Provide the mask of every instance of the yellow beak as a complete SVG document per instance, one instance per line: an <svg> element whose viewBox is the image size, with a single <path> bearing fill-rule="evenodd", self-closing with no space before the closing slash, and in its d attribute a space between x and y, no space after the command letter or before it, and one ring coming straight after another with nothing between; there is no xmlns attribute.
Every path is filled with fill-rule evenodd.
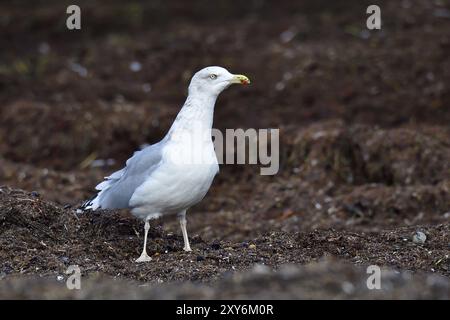
<svg viewBox="0 0 450 320"><path fill-rule="evenodd" d="M251 83L250 82L249 78L244 75L233 75L233 78L231 79L231 83L238 83L246 85Z"/></svg>

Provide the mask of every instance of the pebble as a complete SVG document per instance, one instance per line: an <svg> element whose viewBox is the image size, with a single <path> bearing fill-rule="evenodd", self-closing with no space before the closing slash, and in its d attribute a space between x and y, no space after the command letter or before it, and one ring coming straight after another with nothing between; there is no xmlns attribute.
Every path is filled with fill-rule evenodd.
<svg viewBox="0 0 450 320"><path fill-rule="evenodd" d="M256 245L254 244L250 244L248 248L251 249L256 249Z"/></svg>
<svg viewBox="0 0 450 320"><path fill-rule="evenodd" d="M416 231L412 238L412 241L417 244L421 244L425 243L426 239L427 239L426 235L422 232L420 231Z"/></svg>
<svg viewBox="0 0 450 320"><path fill-rule="evenodd" d="M40 194L36 191L32 191L31 194L32 197L36 197L36 198L40 196Z"/></svg>
<svg viewBox="0 0 450 320"><path fill-rule="evenodd" d="M200 255L198 255L196 259L198 261L204 261L205 259L205 257Z"/></svg>
<svg viewBox="0 0 450 320"><path fill-rule="evenodd" d="M76 73L80 76L83 77L87 77L88 73L88 70L84 67L81 65L77 63L71 62L69 65L69 67L72 71Z"/></svg>
<svg viewBox="0 0 450 320"><path fill-rule="evenodd" d="M142 67L141 63L137 62L138 61L134 61L132 62L131 62L129 66L130 70L134 72L138 72L141 71Z"/></svg>

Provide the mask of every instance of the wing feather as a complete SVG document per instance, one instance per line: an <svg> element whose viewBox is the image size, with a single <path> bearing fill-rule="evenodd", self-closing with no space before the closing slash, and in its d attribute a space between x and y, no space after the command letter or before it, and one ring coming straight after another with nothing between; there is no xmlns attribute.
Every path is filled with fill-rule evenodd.
<svg viewBox="0 0 450 320"><path fill-rule="evenodd" d="M124 168L113 173L95 187L99 191L97 196L83 204L81 208L85 210L95 210L100 208L105 209L113 209L128 208L131 197L135 190L150 176L153 171L157 169L162 159L163 140L160 143L154 144L134 153L132 157L127 160Z"/></svg>

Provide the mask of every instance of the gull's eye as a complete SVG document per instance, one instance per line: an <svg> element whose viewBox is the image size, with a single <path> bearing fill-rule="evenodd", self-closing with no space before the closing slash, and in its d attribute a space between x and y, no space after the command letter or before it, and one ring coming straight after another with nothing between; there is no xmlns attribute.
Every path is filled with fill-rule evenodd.
<svg viewBox="0 0 450 320"><path fill-rule="evenodd" d="M217 77L217 75L215 74L211 74L209 77L210 79L215 80Z"/></svg>

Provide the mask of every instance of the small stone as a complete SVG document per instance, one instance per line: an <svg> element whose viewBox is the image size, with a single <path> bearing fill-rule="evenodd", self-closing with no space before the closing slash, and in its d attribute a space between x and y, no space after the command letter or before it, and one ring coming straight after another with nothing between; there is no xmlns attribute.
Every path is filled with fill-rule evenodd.
<svg viewBox="0 0 450 320"><path fill-rule="evenodd" d="M40 195L37 191L32 191L31 194L32 197L34 197L38 198Z"/></svg>
<svg viewBox="0 0 450 320"><path fill-rule="evenodd" d="M425 243L426 239L427 239L426 235L422 232L420 231L416 231L412 238L412 241L417 244L421 244Z"/></svg>
<svg viewBox="0 0 450 320"><path fill-rule="evenodd" d="M138 72L141 71L142 67L141 63L136 61L132 61L134 62L131 62L129 66L130 70L134 72Z"/></svg>
<svg viewBox="0 0 450 320"><path fill-rule="evenodd" d="M248 248L253 250L256 249L256 245L254 244L250 244L248 247Z"/></svg>
<svg viewBox="0 0 450 320"><path fill-rule="evenodd" d="M205 259L205 257L200 255L198 255L196 259L198 261L204 261Z"/></svg>
<svg viewBox="0 0 450 320"><path fill-rule="evenodd" d="M65 206L62 208L67 209L68 209L72 207L73 206L69 204L65 204L67 205L63 205Z"/></svg>
<svg viewBox="0 0 450 320"><path fill-rule="evenodd" d="M64 279L65 278L61 275L59 275L56 277L57 281L63 281Z"/></svg>

